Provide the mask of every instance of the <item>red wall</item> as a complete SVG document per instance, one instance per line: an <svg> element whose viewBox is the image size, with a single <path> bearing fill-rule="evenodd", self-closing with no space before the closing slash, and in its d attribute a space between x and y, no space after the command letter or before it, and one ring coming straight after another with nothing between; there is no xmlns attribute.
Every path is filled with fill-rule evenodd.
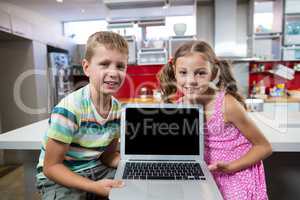
<svg viewBox="0 0 300 200"><path fill-rule="evenodd" d="M152 89L158 88L158 82L156 76L159 71L162 67L162 65L141 65L137 66L128 66L126 79L123 85L115 96L118 98L135 98L139 96L141 87L145 87L148 88L148 94L152 96Z"/></svg>
<svg viewBox="0 0 300 200"><path fill-rule="evenodd" d="M279 83L284 83L287 89L291 90L300 88L300 72L295 72L294 79L292 80L287 80L273 74L266 72L261 72L251 73L252 70L254 65L260 66L258 65L263 64L265 65L265 71L272 69L272 68L278 64L282 64L292 69L294 65L300 63L300 61L279 61L265 62L252 61L249 65L249 95L253 86L253 82L256 81L257 84L262 79L266 88L266 93L269 94L269 89L275 85Z"/></svg>

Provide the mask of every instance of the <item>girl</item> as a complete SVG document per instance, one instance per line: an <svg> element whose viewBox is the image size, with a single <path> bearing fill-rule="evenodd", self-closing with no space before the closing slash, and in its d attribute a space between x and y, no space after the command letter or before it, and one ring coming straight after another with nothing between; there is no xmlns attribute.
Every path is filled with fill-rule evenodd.
<svg viewBox="0 0 300 200"><path fill-rule="evenodd" d="M162 91L166 101L172 101L177 100L177 102L191 104L203 104L205 113L205 159L225 200L264 200L268 199L266 192L265 176L262 161L271 154L271 146L261 132L249 118L246 112L246 107L242 97L238 94L236 81L233 76L230 70L230 66L227 62L219 61L211 47L206 42L200 41L195 41L182 45L175 53L174 59L170 60L168 64L164 66L159 75ZM180 94L180 98L176 99Z"/></svg>

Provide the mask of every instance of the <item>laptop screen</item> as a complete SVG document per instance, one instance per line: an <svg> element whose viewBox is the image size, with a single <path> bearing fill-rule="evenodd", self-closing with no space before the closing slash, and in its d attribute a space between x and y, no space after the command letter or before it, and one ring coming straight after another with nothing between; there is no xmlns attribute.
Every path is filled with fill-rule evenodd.
<svg viewBox="0 0 300 200"><path fill-rule="evenodd" d="M194 108L126 108L126 122L125 129L126 127L125 144L125 154L146 155L199 155L199 147L200 143L199 130L199 110Z"/></svg>

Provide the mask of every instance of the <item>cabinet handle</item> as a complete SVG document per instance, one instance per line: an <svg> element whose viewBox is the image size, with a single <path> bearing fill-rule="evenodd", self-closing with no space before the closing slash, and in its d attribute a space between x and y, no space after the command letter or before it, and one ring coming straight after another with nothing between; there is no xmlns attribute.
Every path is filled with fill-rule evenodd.
<svg viewBox="0 0 300 200"><path fill-rule="evenodd" d="M6 27L0 25L0 29L6 31L10 31L10 29Z"/></svg>

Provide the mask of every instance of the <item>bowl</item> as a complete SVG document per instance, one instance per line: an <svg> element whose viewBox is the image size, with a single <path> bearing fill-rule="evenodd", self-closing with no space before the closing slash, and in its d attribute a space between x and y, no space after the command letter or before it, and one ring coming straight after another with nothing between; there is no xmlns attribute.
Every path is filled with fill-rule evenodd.
<svg viewBox="0 0 300 200"><path fill-rule="evenodd" d="M176 23L175 25L174 23L173 29L174 31L177 36L183 36L185 34L187 27L188 26L184 23Z"/></svg>

